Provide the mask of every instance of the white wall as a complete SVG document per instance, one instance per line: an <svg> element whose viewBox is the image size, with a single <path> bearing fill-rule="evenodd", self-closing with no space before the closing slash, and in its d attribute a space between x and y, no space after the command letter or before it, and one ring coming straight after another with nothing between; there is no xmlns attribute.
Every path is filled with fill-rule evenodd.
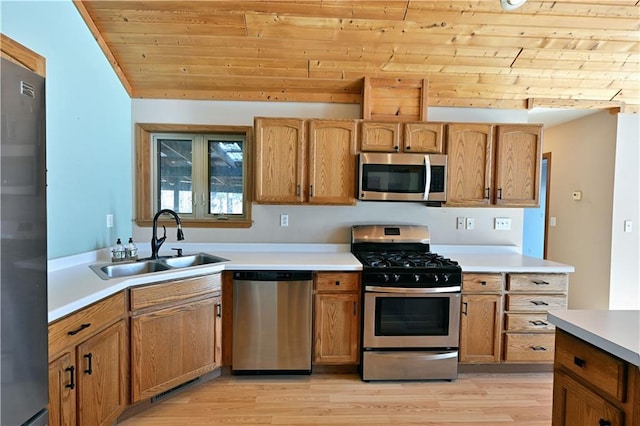
<svg viewBox="0 0 640 426"><path fill-rule="evenodd" d="M607 309L609 305L609 282L611 270L611 230L614 181L614 162L616 150L616 116L604 111L596 114L545 130L543 152L552 152L549 201L550 217L557 217L557 226L549 228L548 255L551 260L573 265L577 271L570 277L569 293L569 309ZM571 195L573 191L582 191L582 201L573 201Z"/></svg>
<svg viewBox="0 0 640 426"><path fill-rule="evenodd" d="M355 224L374 223L424 224L430 226L433 244L509 244L522 247L522 225L523 209L491 208L431 208L419 203L358 202L356 206L275 206L254 204L252 208L253 226L247 229L185 229L186 240L190 242L280 242L344 243L350 242L350 227ZM360 105L265 102L230 102L133 99L132 104L132 123L141 123L208 124L253 125L253 116L335 118L353 119L360 117ZM429 113L430 120L477 122L527 122L527 113L523 110L482 110L478 109L430 108ZM493 231L493 221L495 217L512 217L512 231ZM456 229L456 216L475 217L475 230L462 230ZM141 228L133 224L134 240L147 241L150 237L150 228ZM289 215L289 227L283 228L279 226L279 216L282 212ZM174 232L168 232L168 239L175 238Z"/></svg>
<svg viewBox="0 0 640 426"><path fill-rule="evenodd" d="M640 176L640 115L622 114L618 116L615 167L612 230L611 264L609 309L640 309L640 232ZM632 221L632 232L624 232L624 223L627 219Z"/></svg>

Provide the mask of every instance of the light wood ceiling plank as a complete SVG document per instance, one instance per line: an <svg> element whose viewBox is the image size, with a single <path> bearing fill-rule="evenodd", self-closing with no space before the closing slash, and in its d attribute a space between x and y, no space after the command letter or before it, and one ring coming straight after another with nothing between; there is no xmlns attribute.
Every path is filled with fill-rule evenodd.
<svg viewBox="0 0 640 426"><path fill-rule="evenodd" d="M275 91L250 91L228 90L219 90L207 89L201 90L191 89L187 90L173 89L158 89L156 85L154 88L142 88L136 89L135 97L141 98L164 99L218 100L221 101L231 100L238 101L269 101L292 102L314 102L335 103L358 104L361 100L361 94L351 94L329 93L317 92L313 93L307 92L298 92L289 90Z"/></svg>

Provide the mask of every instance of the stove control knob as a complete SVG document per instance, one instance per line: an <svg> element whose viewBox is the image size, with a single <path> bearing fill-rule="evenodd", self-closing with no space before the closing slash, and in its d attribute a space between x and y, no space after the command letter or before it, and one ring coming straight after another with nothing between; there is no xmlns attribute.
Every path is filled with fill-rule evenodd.
<svg viewBox="0 0 640 426"><path fill-rule="evenodd" d="M399 282L401 277L400 276L399 274L393 274L393 278L394 282Z"/></svg>
<svg viewBox="0 0 640 426"><path fill-rule="evenodd" d="M414 282L419 283L421 280L421 276L418 274L414 274L413 273L412 278L414 281Z"/></svg>
<svg viewBox="0 0 640 426"><path fill-rule="evenodd" d="M432 277L432 281L435 283L439 281L440 279L440 278L439 274L435 273L434 273Z"/></svg>
<svg viewBox="0 0 640 426"><path fill-rule="evenodd" d="M379 280L386 283L387 282L389 282L390 278L388 274L384 273L383 274L379 274Z"/></svg>
<svg viewBox="0 0 640 426"><path fill-rule="evenodd" d="M444 282L449 282L450 278L450 275L448 274L443 274L443 278Z"/></svg>

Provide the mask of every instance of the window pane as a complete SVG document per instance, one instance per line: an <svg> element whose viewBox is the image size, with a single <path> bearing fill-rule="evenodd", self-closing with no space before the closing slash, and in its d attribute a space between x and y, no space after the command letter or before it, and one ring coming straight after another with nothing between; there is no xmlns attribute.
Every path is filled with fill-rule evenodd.
<svg viewBox="0 0 640 426"><path fill-rule="evenodd" d="M192 212L192 160L193 144L191 140L164 139L158 139L157 160L158 167L159 209L171 209L179 213L187 214Z"/></svg>
<svg viewBox="0 0 640 426"><path fill-rule="evenodd" d="M209 209L209 214L233 215L239 215L243 214L243 190L244 186L243 177L243 159L244 155L243 150L244 145L242 141L231 141L209 140L209 194L210 198Z"/></svg>

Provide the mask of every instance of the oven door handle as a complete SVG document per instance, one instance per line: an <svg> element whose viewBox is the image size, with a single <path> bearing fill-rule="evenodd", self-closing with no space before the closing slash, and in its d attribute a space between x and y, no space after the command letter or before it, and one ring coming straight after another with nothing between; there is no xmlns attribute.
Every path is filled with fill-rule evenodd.
<svg viewBox="0 0 640 426"><path fill-rule="evenodd" d="M454 358L458 358L458 352L459 351L455 350L450 352L444 352L425 354L421 352L417 352L413 351L409 352L393 351L389 351L385 352L381 351L376 351L376 356L380 356L398 358L410 358L414 359L418 358L422 360L438 360Z"/></svg>
<svg viewBox="0 0 640 426"><path fill-rule="evenodd" d="M418 288L396 287L368 286L365 286L365 291L380 293L391 293L414 294L420 294L443 293L456 293L461 291L461 286L442 287L430 288Z"/></svg>

